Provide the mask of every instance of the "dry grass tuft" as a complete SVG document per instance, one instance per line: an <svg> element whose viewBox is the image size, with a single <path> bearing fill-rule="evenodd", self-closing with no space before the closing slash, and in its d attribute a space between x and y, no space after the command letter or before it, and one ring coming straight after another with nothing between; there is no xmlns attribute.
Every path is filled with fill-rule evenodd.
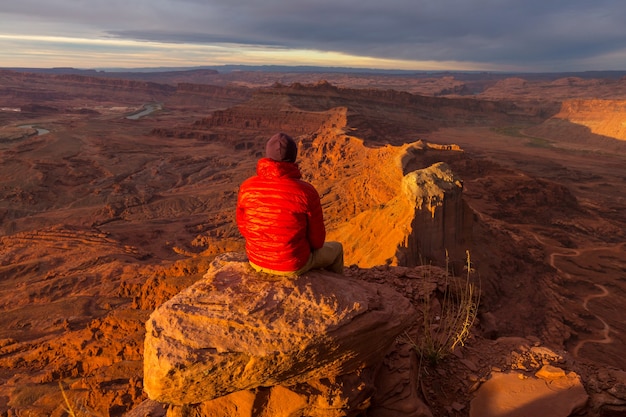
<svg viewBox="0 0 626 417"><path fill-rule="evenodd" d="M466 251L465 275L461 278L452 276L449 271L448 255L446 252L446 280L443 286L443 293L441 297L426 297L421 308L423 315L423 322L422 331L417 340L409 339L418 353L421 361L427 361L430 365L435 365L452 352L458 346L463 346L470 335L471 330L477 316L480 299L480 284L473 281L472 277L475 273L472 265L469 251Z"/></svg>

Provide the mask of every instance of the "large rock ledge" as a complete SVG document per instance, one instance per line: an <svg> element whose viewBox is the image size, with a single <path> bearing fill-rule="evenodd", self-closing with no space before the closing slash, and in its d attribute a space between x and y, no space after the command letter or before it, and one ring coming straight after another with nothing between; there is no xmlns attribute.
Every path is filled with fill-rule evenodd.
<svg viewBox="0 0 626 417"><path fill-rule="evenodd" d="M398 335L416 321L416 313L409 300L390 288L324 271L312 271L296 279L281 278L258 273L250 268L242 253L224 254L215 260L204 278L174 297L154 311L147 322L144 356L144 388L150 399L163 403L181 406L211 402L223 402L228 394L245 397L271 387L293 387L305 385L315 387L319 381L330 381L336 389L342 379L364 378L357 392L347 393L348 399L343 405L329 404L332 408L353 407L366 407L374 391L373 386L376 371ZM302 403L312 402L304 397ZM340 411L337 415L349 415Z"/></svg>

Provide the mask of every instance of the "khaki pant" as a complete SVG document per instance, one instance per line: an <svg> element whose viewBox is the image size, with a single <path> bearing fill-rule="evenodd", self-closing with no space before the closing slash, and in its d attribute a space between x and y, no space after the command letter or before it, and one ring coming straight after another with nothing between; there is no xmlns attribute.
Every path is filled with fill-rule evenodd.
<svg viewBox="0 0 626 417"><path fill-rule="evenodd" d="M330 241L324 243L323 247L312 252L307 262L303 267L296 271L277 271L261 267L250 262L250 265L257 271L274 275L291 276L299 276L312 269L325 269L339 274L343 274L344 263L343 256L343 245L339 242Z"/></svg>

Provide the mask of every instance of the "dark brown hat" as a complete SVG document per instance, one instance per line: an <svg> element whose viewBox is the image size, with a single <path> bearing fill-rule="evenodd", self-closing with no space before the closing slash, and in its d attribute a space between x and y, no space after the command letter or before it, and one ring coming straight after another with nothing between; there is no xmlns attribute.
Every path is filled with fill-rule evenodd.
<svg viewBox="0 0 626 417"><path fill-rule="evenodd" d="M297 155L297 145L293 139L288 135L284 133L277 133L270 138L266 145L266 157L276 161L295 162Z"/></svg>

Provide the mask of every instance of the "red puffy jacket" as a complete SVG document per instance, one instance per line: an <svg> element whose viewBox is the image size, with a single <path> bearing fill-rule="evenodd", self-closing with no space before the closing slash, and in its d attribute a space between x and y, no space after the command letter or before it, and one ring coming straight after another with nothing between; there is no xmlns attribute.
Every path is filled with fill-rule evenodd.
<svg viewBox="0 0 626 417"><path fill-rule="evenodd" d="M239 190L236 217L238 228L246 240L246 252L250 261L261 267L278 271L296 271L306 263L312 250L321 248L325 240L325 230L319 194L312 185L300 179L301 174L297 164L289 162L278 162L268 158L261 158L257 164L257 175L244 181Z"/></svg>

